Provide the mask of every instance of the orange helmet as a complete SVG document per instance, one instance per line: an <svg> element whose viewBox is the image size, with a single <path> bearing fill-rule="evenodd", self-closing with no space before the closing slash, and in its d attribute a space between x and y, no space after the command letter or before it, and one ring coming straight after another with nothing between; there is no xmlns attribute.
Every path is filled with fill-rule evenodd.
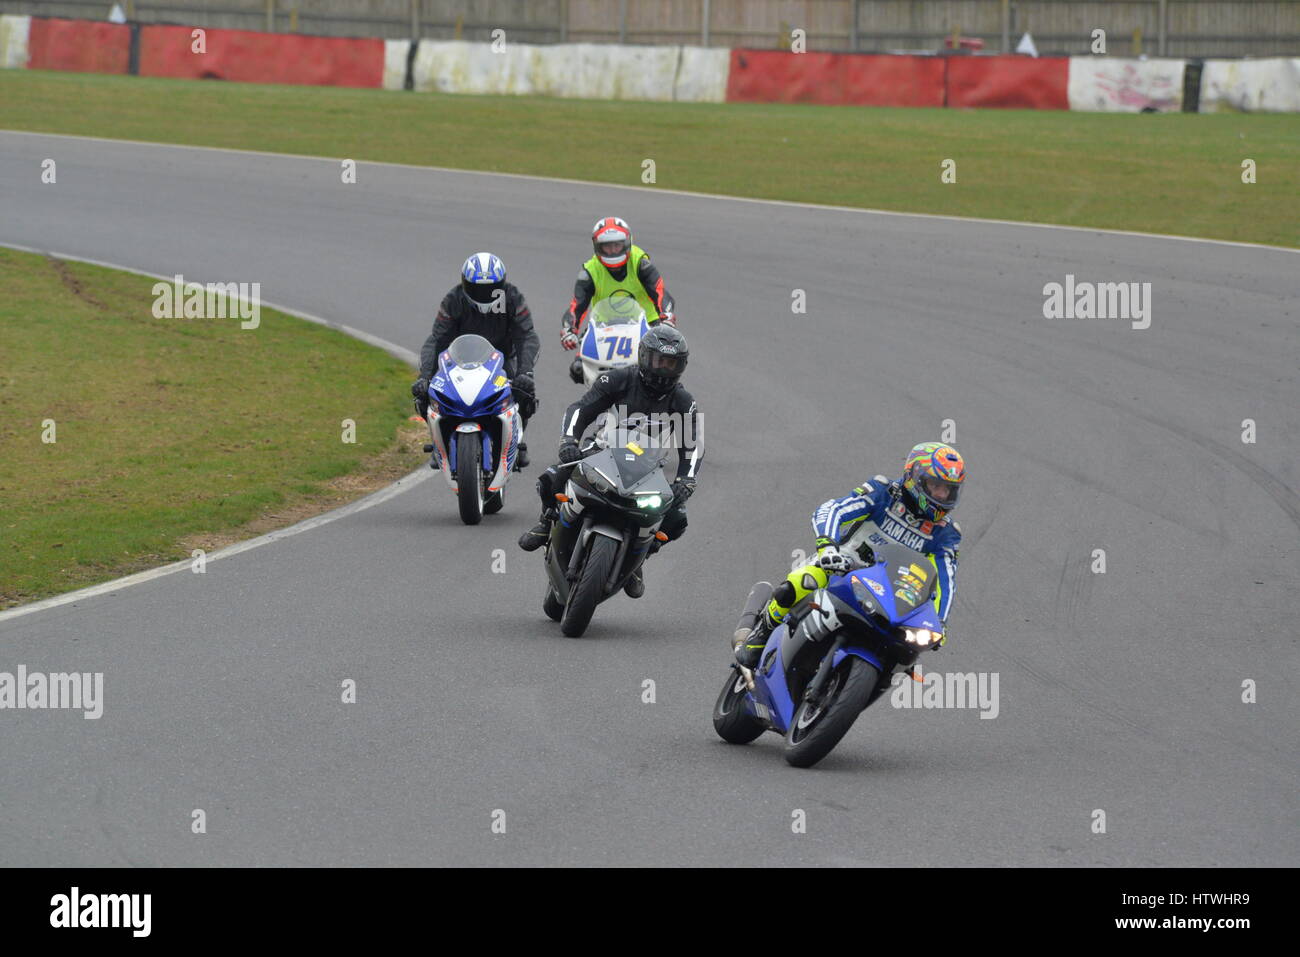
<svg viewBox="0 0 1300 957"><path fill-rule="evenodd" d="M913 512L932 522L938 522L955 508L965 476L964 460L956 449L944 443L929 442L916 445L909 454L905 462L902 485Z"/></svg>

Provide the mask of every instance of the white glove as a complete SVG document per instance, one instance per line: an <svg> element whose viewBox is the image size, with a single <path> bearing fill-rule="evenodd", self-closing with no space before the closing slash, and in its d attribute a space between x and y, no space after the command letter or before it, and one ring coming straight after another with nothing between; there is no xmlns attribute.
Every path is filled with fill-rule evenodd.
<svg viewBox="0 0 1300 957"><path fill-rule="evenodd" d="M852 559L833 546L827 546L819 552L815 564L831 575L842 575L848 573L852 568Z"/></svg>

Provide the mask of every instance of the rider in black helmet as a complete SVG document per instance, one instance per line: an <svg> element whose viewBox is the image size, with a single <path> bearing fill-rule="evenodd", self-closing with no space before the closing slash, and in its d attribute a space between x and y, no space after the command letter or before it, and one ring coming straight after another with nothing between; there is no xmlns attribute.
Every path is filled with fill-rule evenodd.
<svg viewBox="0 0 1300 957"><path fill-rule="evenodd" d="M521 536L518 544L526 551L534 551L548 540L551 522L557 517L554 494L563 488L575 463L586 454L578 448L580 439L601 413L614 409L617 420L626 421L631 415L644 416L652 423L667 421L680 429L678 471L672 483L674 503L660 527L670 541L682 536L687 524L685 503L694 491L702 455L697 406L691 394L679 383L690 355L685 337L673 326L659 322L640 341L637 366L612 370L599 376L589 391L566 409L559 451L559 463L546 470L536 482L543 509L540 521ZM625 586L626 594L635 598L644 594L644 582L639 568ZM651 555L658 548L657 540L651 547Z"/></svg>

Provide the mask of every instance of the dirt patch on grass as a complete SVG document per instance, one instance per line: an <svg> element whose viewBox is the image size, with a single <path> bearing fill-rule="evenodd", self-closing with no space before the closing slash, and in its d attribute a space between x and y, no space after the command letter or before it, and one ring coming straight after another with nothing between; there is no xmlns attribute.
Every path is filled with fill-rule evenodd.
<svg viewBox="0 0 1300 957"><path fill-rule="evenodd" d="M81 282L70 270L67 262L47 256L47 260L65 287L75 296L93 306L100 311L107 310L107 305L87 291Z"/></svg>
<svg viewBox="0 0 1300 957"><path fill-rule="evenodd" d="M399 430L397 442L390 448L368 460L355 472L318 484L319 493L285 505L273 507L238 529L219 534L199 534L182 539L178 544L186 550L200 549L209 552L292 525L342 506L388 486L427 462L428 456L423 453L423 446L428 440L428 428L418 421L410 421Z"/></svg>

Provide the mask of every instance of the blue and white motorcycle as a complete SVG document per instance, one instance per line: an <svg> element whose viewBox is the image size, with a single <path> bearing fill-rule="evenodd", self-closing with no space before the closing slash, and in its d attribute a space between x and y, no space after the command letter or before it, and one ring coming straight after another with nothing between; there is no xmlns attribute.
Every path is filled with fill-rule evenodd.
<svg viewBox="0 0 1300 957"><path fill-rule="evenodd" d="M735 663L713 709L714 730L728 743L747 744L769 730L785 736L784 759L793 766L810 767L827 755L842 739L861 712L889 689L895 672L911 674L920 652L938 647L944 632L933 603L936 581L934 568L927 556L899 544L878 544L866 563L844 575L830 577L826 587L813 592L792 607L785 621L772 632L753 672ZM754 585L737 630L751 628L774 591L770 582Z"/></svg>
<svg viewBox="0 0 1300 957"><path fill-rule="evenodd" d="M649 327L645 311L633 296L620 292L591 306L586 318L578 359L571 367L571 379L589 388L601 374L614 369L636 364L639 344Z"/></svg>
<svg viewBox="0 0 1300 957"><path fill-rule="evenodd" d="M504 505L504 488L515 465L523 435L521 418L504 369L504 356L479 335L461 335L439 357L438 374L430 381L427 420L431 436L431 446L427 446L457 497L462 522L472 525L480 523L484 514L498 513Z"/></svg>

